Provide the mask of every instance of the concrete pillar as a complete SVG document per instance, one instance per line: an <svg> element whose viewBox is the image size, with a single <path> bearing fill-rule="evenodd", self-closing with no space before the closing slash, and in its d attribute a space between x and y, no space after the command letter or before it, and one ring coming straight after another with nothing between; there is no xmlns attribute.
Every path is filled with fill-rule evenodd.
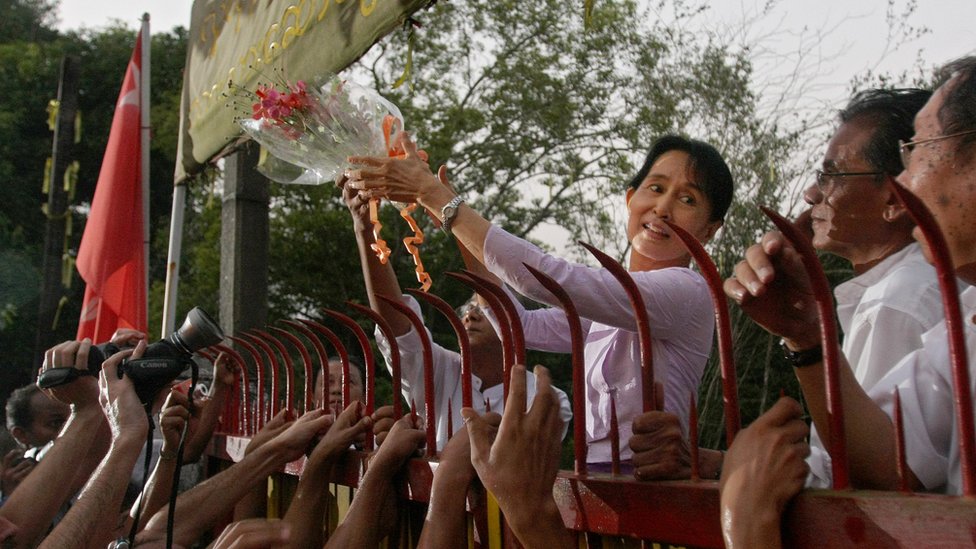
<svg viewBox="0 0 976 549"><path fill-rule="evenodd" d="M256 170L259 148L252 141L225 160L222 212L220 283L220 306L219 321L223 330L229 335L250 328L267 324L268 310L269 205L268 180Z"/></svg>

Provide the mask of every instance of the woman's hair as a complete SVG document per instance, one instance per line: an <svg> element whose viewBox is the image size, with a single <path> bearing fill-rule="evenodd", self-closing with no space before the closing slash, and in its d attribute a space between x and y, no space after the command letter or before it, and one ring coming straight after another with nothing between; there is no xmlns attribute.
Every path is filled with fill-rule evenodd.
<svg viewBox="0 0 976 549"><path fill-rule="evenodd" d="M690 176L708 198L711 209L709 221L722 221L731 203L733 192L733 181L731 173L721 154L712 146L707 143L674 135L667 135L658 139L653 145L648 153L643 165L628 185L637 190L648 174L650 169L659 157L670 151L683 151L689 155Z"/></svg>

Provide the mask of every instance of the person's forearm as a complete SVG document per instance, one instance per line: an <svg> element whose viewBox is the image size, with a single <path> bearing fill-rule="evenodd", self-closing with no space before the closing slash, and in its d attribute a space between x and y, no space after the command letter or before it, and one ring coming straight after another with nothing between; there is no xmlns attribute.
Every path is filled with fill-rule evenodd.
<svg viewBox="0 0 976 549"><path fill-rule="evenodd" d="M434 474L428 511L419 542L418 547L432 548L447 547L467 547L467 523L466 498L472 475L452 475L447 471L441 472L442 464Z"/></svg>
<svg viewBox="0 0 976 549"><path fill-rule="evenodd" d="M301 548L308 547L323 547L323 530L324 508L329 492L327 486L336 461L323 459L315 461L310 460L306 465L284 519L289 524L290 530L289 547Z"/></svg>
<svg viewBox="0 0 976 549"><path fill-rule="evenodd" d="M327 542L326 548L363 547L377 547L382 538L386 537L386 533L381 531L380 519L382 514L379 510L384 503L395 496L391 480L395 472L376 467L368 470L364 476L354 499L345 518Z"/></svg>
<svg viewBox="0 0 976 549"><path fill-rule="evenodd" d="M139 531L145 528L150 518L167 504L171 491L171 486L176 468L176 459L171 456L165 457L161 454L150 476L136 505L142 502L142 508L140 512L140 520ZM130 516L134 517L136 509L134 504Z"/></svg>
<svg viewBox="0 0 976 549"><path fill-rule="evenodd" d="M375 242L371 226L361 227L357 222L355 229L363 274L370 306L387 320L396 336L403 335L409 331L410 323L406 318L377 296L383 296L397 300L401 299L402 291L391 264L380 262L376 254L370 247Z"/></svg>
<svg viewBox="0 0 976 549"><path fill-rule="evenodd" d="M13 544L17 547L33 546L50 525L63 503L77 492L76 478L82 477L86 479L97 464L83 457L88 455L95 442L92 434L105 426L105 417L98 406L74 411L70 417L62 435L57 439L51 449L0 509L0 515L17 526L17 531L13 538Z"/></svg>
<svg viewBox="0 0 976 549"><path fill-rule="evenodd" d="M857 382L842 353L842 359L838 369L845 420L846 444L852 484L859 488L893 490L899 487L897 471L893 424L887 414L868 396ZM821 363L806 367L794 369L801 386L808 409L826 447L830 450L830 428L828 418L823 364ZM922 486L912 474L909 479L918 489Z"/></svg>
<svg viewBox="0 0 976 549"><path fill-rule="evenodd" d="M544 547L556 549L568 549L576 546L572 536L565 526L555 501L551 500L546 502L532 513L505 514L505 517L514 534L525 547L530 548ZM533 509L525 505L524 510Z"/></svg>
<svg viewBox="0 0 976 549"><path fill-rule="evenodd" d="M119 471L132 471L144 441L144 435L135 434L122 436L114 441L106 456L78 499L64 518L42 543L41 547L60 548L103 547L116 536L120 508L128 484L126 475L120 478Z"/></svg>
<svg viewBox="0 0 976 549"><path fill-rule="evenodd" d="M243 457L241 461L181 495L177 500L174 539L174 545L189 546L211 525L220 517L230 512L234 505L258 482L266 478L283 465L280 458L266 445ZM168 517L168 508L164 508L151 518L146 527L147 531L153 530L160 531L165 530Z"/></svg>
<svg viewBox="0 0 976 549"><path fill-rule="evenodd" d="M765 511L751 510L747 513L739 514L729 511L724 505L722 509L721 525L726 549L748 549L752 548L777 549L782 547L779 518L778 513L773 516L768 515Z"/></svg>
<svg viewBox="0 0 976 549"><path fill-rule="evenodd" d="M201 411L199 420L191 438L186 441L184 455L184 463L192 463L198 461L209 443L215 430L227 396L230 391L228 386L215 382L215 387L210 399Z"/></svg>

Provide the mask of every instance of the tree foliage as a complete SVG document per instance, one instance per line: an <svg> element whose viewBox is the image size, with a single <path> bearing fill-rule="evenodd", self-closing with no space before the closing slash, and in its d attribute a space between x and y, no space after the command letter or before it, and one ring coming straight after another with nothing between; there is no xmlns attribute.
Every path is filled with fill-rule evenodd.
<svg viewBox="0 0 976 549"><path fill-rule="evenodd" d="M135 41L136 32L118 24L100 29L60 32L54 28L57 2L46 0L4 0L1 6L5 17L0 22L0 144L0 282L0 348L4 349L3 387L10 389L26 383L39 364L32 364L34 334L37 327L38 294L46 218L41 210L46 197L42 192L45 162L52 152L53 135L48 126L48 101L57 98L60 63L66 53L78 57L80 68L78 100L81 117L81 139L73 148L71 159L79 162L78 182L70 206L70 228L67 245L70 254L76 252L100 168L118 94ZM179 28L170 33L154 33L152 44L152 84L153 120L158 132L151 153L151 228L168 215L175 155L175 131L186 39L186 31ZM75 337L84 284L74 273L69 286L62 289L63 303L57 325L51 328L61 340ZM162 277L165 255L152 254L150 266L154 277ZM61 184L60 174L55 175L55 184Z"/></svg>

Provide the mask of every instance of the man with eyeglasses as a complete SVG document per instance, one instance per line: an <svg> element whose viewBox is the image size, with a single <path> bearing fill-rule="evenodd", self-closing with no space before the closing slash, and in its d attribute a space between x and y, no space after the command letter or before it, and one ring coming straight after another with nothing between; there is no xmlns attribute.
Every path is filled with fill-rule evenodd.
<svg viewBox="0 0 976 549"><path fill-rule="evenodd" d="M896 489L900 486L892 421L894 393L900 395L910 484L913 488L959 495L969 479L962 479L960 439L972 437L972 433L961 433L954 410L953 385L947 342L947 332L944 321L922 335L922 347L907 355L867 392L858 384L852 370L843 365L839 370L844 410L846 440L852 485L863 488ZM967 57L946 65L938 74L941 85L914 119L914 139L900 146L905 169L897 180L916 194L932 212L945 236L956 276L968 285L976 282L976 217L971 213L976 203L976 57ZM794 369L815 424L823 430L827 424L827 414L820 333L809 284L796 253L778 233L767 233L735 268L735 277L725 281L725 292L740 304L745 312L771 332L781 336L792 351L811 358L808 364L797 363ZM971 377L976 360L976 288L968 287L960 295ZM789 314L783 310L782 303L792 304ZM930 257L926 243L922 243L923 252ZM914 236L921 241L921 234L916 228Z"/></svg>
<svg viewBox="0 0 976 549"><path fill-rule="evenodd" d="M821 169L815 172L815 181L804 191L804 199L811 207L812 243L816 249L842 257L851 263L855 277L835 287L837 317L843 333L842 349L859 384L868 391L899 361L922 344L921 336L942 320L942 309L936 273L912 238L913 223L888 186L887 179L896 177L903 169L898 144L913 134L913 118L931 96L931 92L918 89L871 89L857 93L838 115L840 124L828 143ZM831 461L815 428L811 431L810 487L829 487L831 479ZM787 351L788 357L795 360L803 357Z"/></svg>
<svg viewBox="0 0 976 549"><path fill-rule="evenodd" d="M355 191L346 187L342 178L339 185L352 216L370 305L388 321L395 335L399 352L403 395L409 403L415 403L417 415L424 417L425 402L423 356L419 334L405 317L377 297L382 296L402 301L421 317L420 304L411 296L403 294L391 265L381 263L369 247L375 242L368 212L368 202ZM473 408L483 414L488 405L493 412L503 412L503 353L499 336L473 297L459 312L468 336L471 353ZM462 408L462 391L459 354L432 342L437 449L443 449L449 438L448 421L456 432L463 428ZM378 441L386 435L379 434L393 426L392 410L384 406L374 416ZM560 416L564 425L563 437L572 414L572 408L566 393L554 387L560 406ZM377 329L376 342L392 373L391 347L384 334ZM530 403L535 393L535 376L529 372L526 382ZM491 276L478 262L472 260L471 265L479 274Z"/></svg>

